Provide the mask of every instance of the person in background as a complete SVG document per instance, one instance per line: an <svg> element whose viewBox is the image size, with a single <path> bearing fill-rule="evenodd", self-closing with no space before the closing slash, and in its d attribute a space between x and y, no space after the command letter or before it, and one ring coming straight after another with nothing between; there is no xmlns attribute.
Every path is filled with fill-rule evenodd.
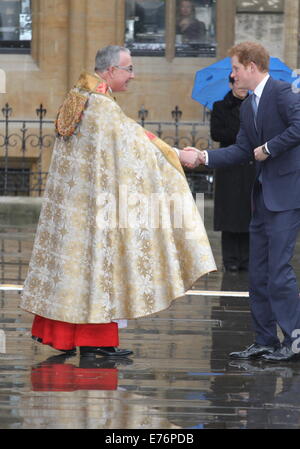
<svg viewBox="0 0 300 449"><path fill-rule="evenodd" d="M181 0L179 3L178 12L179 12L177 20L176 29L176 34L182 36L182 42L197 41L202 40L205 36L206 32L206 28L204 22L198 20L195 16L195 6L192 0Z"/></svg>
<svg viewBox="0 0 300 449"><path fill-rule="evenodd" d="M221 168L215 169L214 188L214 231L221 231L221 236L222 258L225 271L236 272L239 270L248 270L249 256L249 227L251 216L251 192L255 177L255 167L252 161L231 167ZM211 136L213 140L220 143L220 147L226 147L235 143L237 134L240 126L240 121L239 117L241 104L248 95L248 89L236 87L233 76L229 76L229 84L231 89L226 95L223 100L215 102L212 109L210 127Z"/></svg>

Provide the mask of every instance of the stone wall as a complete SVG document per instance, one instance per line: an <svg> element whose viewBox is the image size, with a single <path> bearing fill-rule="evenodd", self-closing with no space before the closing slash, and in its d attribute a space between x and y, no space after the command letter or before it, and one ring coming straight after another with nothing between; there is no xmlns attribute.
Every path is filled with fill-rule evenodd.
<svg viewBox="0 0 300 449"><path fill-rule="evenodd" d="M8 55L0 54L0 66L7 74L6 94L1 94L1 105L8 102L14 110L14 116L18 118L35 118L35 108L41 103L47 108L47 118L54 118L57 110L66 92L74 83L82 70L93 71L95 54L97 49L109 44L124 44L124 0L43 0L32 0L33 8L33 38L31 55ZM149 58L139 57L134 59L136 78L130 86L128 93L117 95L117 100L130 116L137 119L137 111L144 105L151 113L151 120L169 120L170 112L176 105L180 105L184 120L199 119L202 115L202 107L190 98L195 72L201 68L214 62L215 58L175 58L171 62L164 58Z"/></svg>
<svg viewBox="0 0 300 449"><path fill-rule="evenodd" d="M1 101L0 108L7 102L13 109L13 118L36 118L35 109L42 103L47 110L47 119L55 118L57 110L68 90L73 84L82 70L93 70L95 54L98 48L111 44L124 44L124 0L32 0L33 16L33 38L31 55L8 55L0 54L0 68L6 72L6 93L0 95ZM217 0L217 33L218 53L216 58L134 57L136 79L130 85L128 92L116 95L117 101L129 116L137 120L137 111L143 106L149 111L148 120L170 120L172 111L177 104L183 112L182 120L202 120L203 110L200 104L190 98L196 71L227 55L227 50L240 36L253 38L254 24L248 34L245 28L249 21L241 21L236 29L235 17L238 4L236 0ZM278 50L283 59L293 68L297 68L298 56L299 0L284 0L283 20L274 35L274 47L278 39ZM262 38L266 39L273 30L264 30ZM171 12L172 0L167 0ZM252 4L258 5L260 1L256 1Z"/></svg>

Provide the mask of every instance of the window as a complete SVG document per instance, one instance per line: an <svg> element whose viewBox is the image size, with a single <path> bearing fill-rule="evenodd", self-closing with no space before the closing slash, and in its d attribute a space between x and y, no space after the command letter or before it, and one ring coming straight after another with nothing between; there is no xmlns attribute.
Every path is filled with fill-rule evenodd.
<svg viewBox="0 0 300 449"><path fill-rule="evenodd" d="M163 56L165 52L165 1L157 0L126 0L126 30L125 41L127 46L131 51L133 55L144 56Z"/></svg>
<svg viewBox="0 0 300 449"><path fill-rule="evenodd" d="M176 56L210 56L214 57L216 54L215 31L215 0L177 0L176 23Z"/></svg>
<svg viewBox="0 0 300 449"><path fill-rule="evenodd" d="M0 53L29 53L30 49L32 34L31 9L31 4L30 0L20 0L16 1L6 0L2 0L0 3Z"/></svg>
<svg viewBox="0 0 300 449"><path fill-rule="evenodd" d="M174 56L182 57L197 56L210 56L214 57L216 54L215 31L215 6L216 0L176 0L176 8L171 9L173 0L126 0L126 5L125 14L126 18L125 35L125 44L131 51L133 56L164 56L166 52L166 47L171 45L174 49ZM172 31L171 33L166 30Z"/></svg>
<svg viewBox="0 0 300 449"><path fill-rule="evenodd" d="M272 56L284 59L284 46L285 42L284 35L284 0L274 0L270 1L266 0L237 0L237 10L235 28L236 38L236 42L240 42L249 40L258 42L265 46Z"/></svg>
<svg viewBox="0 0 300 449"><path fill-rule="evenodd" d="M7 168L9 169L0 168L0 196L4 195L5 196L30 196L30 170L25 168L19 169L13 169Z"/></svg>

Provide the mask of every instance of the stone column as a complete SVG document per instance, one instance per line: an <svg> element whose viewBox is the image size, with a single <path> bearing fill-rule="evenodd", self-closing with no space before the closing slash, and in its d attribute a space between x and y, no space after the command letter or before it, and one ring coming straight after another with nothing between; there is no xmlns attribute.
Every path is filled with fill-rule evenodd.
<svg viewBox="0 0 300 449"><path fill-rule="evenodd" d="M68 35L68 56L67 60L68 88L72 87L78 78L81 72L87 69L88 61L86 60L87 54L86 50L87 44L87 13L86 15L87 6L86 1L78 0L69 0L69 12Z"/></svg>
<svg viewBox="0 0 300 449"><path fill-rule="evenodd" d="M172 62L172 61L175 56L175 40L176 18L176 3L169 0L166 4L166 39L166 59L168 62Z"/></svg>
<svg viewBox="0 0 300 449"><path fill-rule="evenodd" d="M284 61L287 65L293 69L298 68L298 56L299 34L299 15L300 9L298 0L285 0L284 5L284 28L285 32L284 49Z"/></svg>
<svg viewBox="0 0 300 449"><path fill-rule="evenodd" d="M31 53L33 58L36 63L40 62L39 61L40 43L40 4L38 0L32 0L31 4L32 12L32 32Z"/></svg>
<svg viewBox="0 0 300 449"><path fill-rule="evenodd" d="M232 45L234 45L235 39L235 26L236 4L236 0L219 0L216 4L216 39L218 44L217 51L217 58L221 59L227 56L227 52Z"/></svg>
<svg viewBox="0 0 300 449"><path fill-rule="evenodd" d="M108 45L119 45L124 43L125 23L125 2L117 0L85 0L86 6L86 58L87 58L86 65L89 70L93 70L94 66L94 60L97 50Z"/></svg>

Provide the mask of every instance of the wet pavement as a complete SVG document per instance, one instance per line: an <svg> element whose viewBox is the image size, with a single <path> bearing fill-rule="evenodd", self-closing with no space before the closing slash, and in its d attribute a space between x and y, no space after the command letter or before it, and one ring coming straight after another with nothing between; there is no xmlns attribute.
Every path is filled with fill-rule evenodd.
<svg viewBox="0 0 300 449"><path fill-rule="evenodd" d="M126 329L120 330L121 347L133 349L134 354L131 358L116 362L100 357L94 360L82 359L77 355L68 358L53 349L32 341L30 332L32 317L18 308L20 293L16 290L0 292L0 429L285 429L300 428L300 363L270 364L229 360L228 353L242 348L251 343L253 338L247 296L228 292L247 292L247 273L230 274L221 272L220 234L212 231L212 201L206 201L205 221L219 270L199 280L193 288L200 294L191 294L175 302L169 309L150 318L129 321ZM1 284L22 284L25 278L33 242L35 226L10 226L0 226L1 254ZM298 245L294 261L296 271L300 269Z"/></svg>

